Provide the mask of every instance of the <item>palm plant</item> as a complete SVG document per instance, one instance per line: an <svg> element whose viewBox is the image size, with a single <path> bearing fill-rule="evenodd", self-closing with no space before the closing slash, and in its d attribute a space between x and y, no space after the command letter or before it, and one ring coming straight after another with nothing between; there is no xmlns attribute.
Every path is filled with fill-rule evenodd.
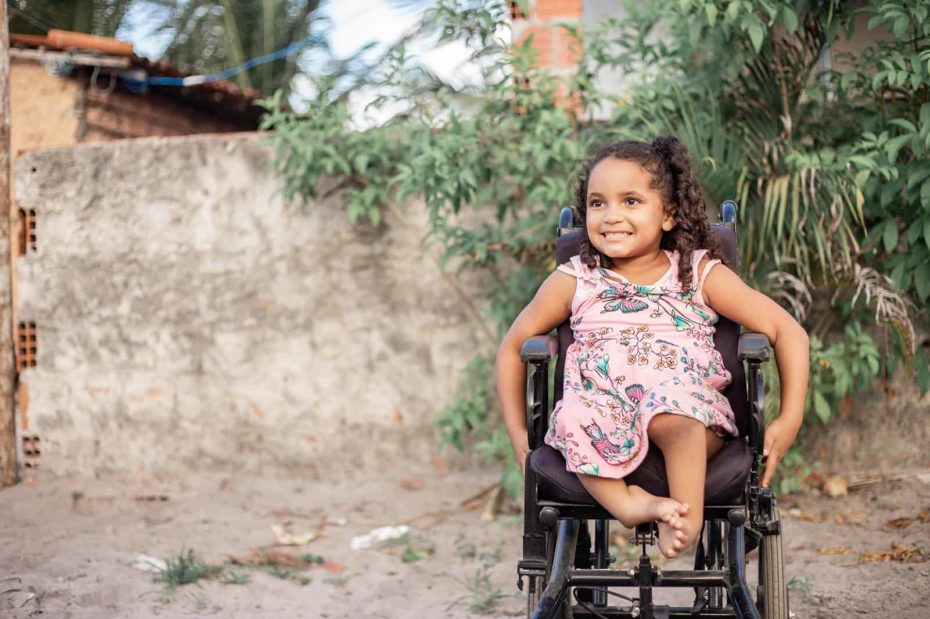
<svg viewBox="0 0 930 619"><path fill-rule="evenodd" d="M10 31L25 34L43 34L50 28L69 30L103 36L114 36L124 20L130 7L136 0L9 0Z"/></svg>
<svg viewBox="0 0 930 619"><path fill-rule="evenodd" d="M829 74L821 59L834 37L840 21L812 15L793 30L773 28L758 48L748 35L707 33L721 38L713 47L701 36L699 46L687 50L687 35L679 33L682 46L677 57L685 60L672 72L655 79L649 88L640 88L634 105L619 107L614 120L617 125L638 127L644 136L667 130L679 135L693 152L705 154L700 170L712 204L733 196L742 204L740 244L744 268L755 283L780 300L802 321L814 303L819 306L818 320L810 325L814 334L825 338L840 315L828 309L843 298L850 302L867 296L869 301L883 300L876 308L880 320L895 325L907 347L913 345L913 328L908 318L907 303L887 278L880 277L864 263L861 241L866 235L863 199L847 157L859 131L848 110L835 100ZM671 27L693 27L671 19Z"/></svg>
<svg viewBox="0 0 930 619"><path fill-rule="evenodd" d="M151 4L167 9L167 16L159 31L172 33L172 39L164 54L164 58L197 73L211 73L218 72L286 47L309 36L315 20L314 15L320 4L320 0L145 0ZM235 79L240 88L253 89L268 96L280 88L287 95L292 89L292 79L300 70L297 55L291 55L238 74Z"/></svg>

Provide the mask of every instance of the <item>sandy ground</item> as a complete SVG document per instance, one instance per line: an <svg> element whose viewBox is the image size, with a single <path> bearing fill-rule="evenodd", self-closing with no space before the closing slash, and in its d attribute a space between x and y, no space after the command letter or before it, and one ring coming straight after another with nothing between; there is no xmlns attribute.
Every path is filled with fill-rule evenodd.
<svg viewBox="0 0 930 619"><path fill-rule="evenodd" d="M131 478L55 479L45 476L0 492L0 617L101 618L117 617L382 618L461 618L473 616L510 617L523 615L524 603L515 585L521 531L519 515L503 513L495 522L482 521L483 500L462 503L494 483L494 471L404 474L395 470L362 481L330 483L267 478L207 475L181 480ZM797 618L869 616L925 617L930 585L930 522L930 474L862 487L844 498L830 499L810 491L782 501L792 609ZM151 574L132 567L139 554L173 560L191 549L200 561L212 564L263 556L253 552L264 548L266 557L307 560L306 566L227 566L222 575L169 590ZM409 537L398 545L352 551L351 540L383 525L410 525ZM274 524L290 534L321 533L319 538L301 546L275 546ZM876 560L895 543L901 544L894 560ZM614 549L623 562L635 554L627 547Z"/></svg>

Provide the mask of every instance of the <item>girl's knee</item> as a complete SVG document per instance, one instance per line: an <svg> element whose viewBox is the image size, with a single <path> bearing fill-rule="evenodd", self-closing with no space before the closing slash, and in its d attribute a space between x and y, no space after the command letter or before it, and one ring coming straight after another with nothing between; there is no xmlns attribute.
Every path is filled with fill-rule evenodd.
<svg viewBox="0 0 930 619"><path fill-rule="evenodd" d="M680 440L693 440L698 437L703 437L706 431L704 426L701 422L691 418L671 413L662 413L653 418L649 424L647 433L651 441L661 447L663 443L668 443Z"/></svg>

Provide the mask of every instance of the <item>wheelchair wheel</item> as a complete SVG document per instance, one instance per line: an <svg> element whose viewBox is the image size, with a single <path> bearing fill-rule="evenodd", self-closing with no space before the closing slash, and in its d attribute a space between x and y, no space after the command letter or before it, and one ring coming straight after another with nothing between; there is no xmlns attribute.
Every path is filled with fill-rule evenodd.
<svg viewBox="0 0 930 619"><path fill-rule="evenodd" d="M759 549L759 566L760 570L759 587L759 609L764 619L789 619L787 585L785 578L783 546L782 535L778 534L764 536ZM776 509L775 514L776 520L780 519Z"/></svg>
<svg viewBox="0 0 930 619"><path fill-rule="evenodd" d="M555 532L550 530L545 533L546 557L546 572L544 576L532 576L527 578L527 619L531 618L541 598L549 577L553 560L555 541Z"/></svg>
<svg viewBox="0 0 930 619"><path fill-rule="evenodd" d="M551 575L556 543L557 533L554 528L546 533L547 564L545 575L528 577L527 582L527 619L531 619L542 597L544 591L549 582ZM556 616L560 619L567 619L571 617L571 591L568 591L560 604L560 610Z"/></svg>

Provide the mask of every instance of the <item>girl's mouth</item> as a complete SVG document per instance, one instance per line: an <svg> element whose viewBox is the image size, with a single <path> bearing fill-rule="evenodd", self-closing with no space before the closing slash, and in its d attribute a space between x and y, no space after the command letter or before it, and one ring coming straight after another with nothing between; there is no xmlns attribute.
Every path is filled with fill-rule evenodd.
<svg viewBox="0 0 930 619"><path fill-rule="evenodd" d="M607 232L602 234L606 239L611 240L620 240L632 236L632 232Z"/></svg>

